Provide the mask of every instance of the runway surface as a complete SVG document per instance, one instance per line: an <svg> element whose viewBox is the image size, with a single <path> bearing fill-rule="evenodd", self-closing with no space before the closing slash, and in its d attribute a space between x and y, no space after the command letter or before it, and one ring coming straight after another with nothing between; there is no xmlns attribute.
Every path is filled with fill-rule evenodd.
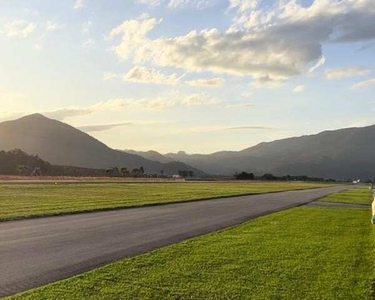
<svg viewBox="0 0 375 300"><path fill-rule="evenodd" d="M137 208L35 219L4 222L0 222L0 297L10 295L75 275L123 258L143 253L167 245L185 240L200 235L245 222L257 217L296 206L303 205L332 193L342 191L351 187L345 186L336 187L246 196Z"/></svg>

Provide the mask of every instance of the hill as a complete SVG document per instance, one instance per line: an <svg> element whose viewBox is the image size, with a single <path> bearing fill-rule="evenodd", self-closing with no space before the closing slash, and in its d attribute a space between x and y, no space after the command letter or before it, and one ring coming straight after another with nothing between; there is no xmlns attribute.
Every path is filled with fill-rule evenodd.
<svg viewBox="0 0 375 300"><path fill-rule="evenodd" d="M105 169L91 169L78 167L64 166L55 166L41 159L37 156L29 155L18 148L11 151L0 151L0 175L39 176L60 176L83 177L105 177L107 174Z"/></svg>
<svg viewBox="0 0 375 300"><path fill-rule="evenodd" d="M143 166L146 173L152 173L159 174L162 169L165 175L172 175L177 173L181 169L194 171L196 175L205 175L202 171L191 167L183 163L169 163L163 164L159 162L146 159L138 155L126 153L116 150L110 148L103 143L83 132L65 123L50 119L40 114L35 114L15 120L0 123L0 150L9 151L15 149L21 149L31 155L37 155L42 159L54 165L73 166L96 169L104 169L117 166L119 167L136 168Z"/></svg>
<svg viewBox="0 0 375 300"><path fill-rule="evenodd" d="M162 163L169 163L174 162L176 161L171 158L167 157L156 151L152 151L154 150L144 152L142 151L128 150L124 150L122 151L131 154L138 155L150 160L155 161Z"/></svg>
<svg viewBox="0 0 375 300"><path fill-rule="evenodd" d="M207 155L194 154L190 156L184 152L169 153L164 156L187 163L193 166L199 166L205 172L227 175L242 171L253 172L257 174L266 173L273 173L277 175L305 175L317 177L332 178L341 180L350 178L373 179L375 175L375 125L361 128L350 128L323 132L318 134L279 140L273 142L261 143L255 146L236 152L219 152Z"/></svg>

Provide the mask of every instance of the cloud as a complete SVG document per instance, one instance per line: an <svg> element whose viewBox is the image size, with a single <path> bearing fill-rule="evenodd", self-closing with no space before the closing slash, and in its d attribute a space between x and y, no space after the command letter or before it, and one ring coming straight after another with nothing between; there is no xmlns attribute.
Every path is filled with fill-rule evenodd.
<svg viewBox="0 0 375 300"><path fill-rule="evenodd" d="M213 78L209 79L199 79L195 80L187 81L187 84L198 87L213 87L211 88L219 87L225 84L225 79L221 78Z"/></svg>
<svg viewBox="0 0 375 300"><path fill-rule="evenodd" d="M351 88L352 89L362 89L366 88L375 87L375 79L369 79L371 80L363 81L353 85Z"/></svg>
<svg viewBox="0 0 375 300"><path fill-rule="evenodd" d="M154 7L164 5L171 9L181 8L189 6L197 9L200 10L210 7L214 6L216 2L217 1L211 0L135 0L135 2L141 4L145 4Z"/></svg>
<svg viewBox="0 0 375 300"><path fill-rule="evenodd" d="M43 33L40 35L35 45L34 44L34 49L39 50L41 50L44 46L44 40L47 38L50 33L56 30L60 30L64 28L65 26L65 24L59 23L54 21L48 20L45 24Z"/></svg>
<svg viewBox="0 0 375 300"><path fill-rule="evenodd" d="M220 102L220 100L206 93L199 93L187 95L176 91L171 92L150 98L132 99L113 99L99 102L93 105L85 107L79 107L73 106L69 107L65 107L50 111L36 111L50 118L62 121L63 120L73 117L89 115L101 111L118 111L119 109L138 110L160 111L177 107L188 107L213 105ZM37 113L35 111L31 112L20 112L15 115L22 116L34 113ZM0 113L1 119L8 118L12 114Z"/></svg>
<svg viewBox="0 0 375 300"><path fill-rule="evenodd" d="M37 26L32 22L24 20L15 20L13 21L5 24L3 28L0 32L4 33L6 36L11 37L22 37L26 38L27 37L33 33Z"/></svg>
<svg viewBox="0 0 375 300"><path fill-rule="evenodd" d="M172 123L170 122L161 122L155 121L157 122L151 121L130 121L128 122L117 123L109 124L89 125L88 125L77 127L80 130L86 132L95 132L106 131L117 127L128 126L139 126L150 125L161 124Z"/></svg>
<svg viewBox="0 0 375 300"><path fill-rule="evenodd" d="M284 84L285 80L283 79L273 78L267 75L268 76L259 77L254 80L250 85L253 89L258 89L263 88L272 89L281 87Z"/></svg>
<svg viewBox="0 0 375 300"><path fill-rule="evenodd" d="M45 26L45 30L48 31L52 31L64 28L65 26L65 25L54 21L50 21L50 20L46 22Z"/></svg>
<svg viewBox="0 0 375 300"><path fill-rule="evenodd" d="M293 89L294 94L295 93L299 93L305 91L305 85L299 85L297 86Z"/></svg>
<svg viewBox="0 0 375 300"><path fill-rule="evenodd" d="M53 119L62 121L63 120L72 117L88 115L93 113L94 109L90 107L89 108L71 107L65 107L67 108L56 109L58 110L42 112L45 116Z"/></svg>
<svg viewBox="0 0 375 300"><path fill-rule="evenodd" d="M215 104L220 102L219 100L212 96L205 93L198 93L200 94L195 94L186 96L182 98L181 97L180 103L181 105L186 106L195 106L210 105Z"/></svg>
<svg viewBox="0 0 375 300"><path fill-rule="evenodd" d="M143 67L139 66L135 66L127 73L123 77L123 81L133 82L138 83L149 83L158 84L175 85L179 83L182 76L179 76L175 73L168 75L164 74L157 70L150 68Z"/></svg>
<svg viewBox="0 0 375 300"><path fill-rule="evenodd" d="M236 103L234 104L230 104L225 106L226 109L237 108L241 108L252 107L255 105L252 103Z"/></svg>
<svg viewBox="0 0 375 300"><path fill-rule="evenodd" d="M277 130L276 128L265 126L209 126L205 127L197 127L192 129L193 132L212 132L227 131L246 130Z"/></svg>
<svg viewBox="0 0 375 300"><path fill-rule="evenodd" d="M222 78L201 79L186 81L181 81L185 75L179 75L176 73L169 74L165 74L156 69L139 66L135 66L124 75L111 72L107 72L103 74L103 81L106 81L114 79L121 79L126 82L142 83L153 84L176 85L180 83L184 83L192 86L201 87L218 87L222 86L226 81Z"/></svg>
<svg viewBox="0 0 375 300"><path fill-rule="evenodd" d="M93 23L91 19L87 20L85 23L84 21L82 32L85 35L90 35L90 31Z"/></svg>
<svg viewBox="0 0 375 300"><path fill-rule="evenodd" d="M87 39L83 42L81 46L83 47L81 48L85 48L95 44L95 41L93 39L89 38Z"/></svg>
<svg viewBox="0 0 375 300"><path fill-rule="evenodd" d="M260 0L230 0L229 3L230 3L229 8L230 9L238 9L239 12L245 12L249 10L253 10L257 8L260 2Z"/></svg>
<svg viewBox="0 0 375 300"><path fill-rule="evenodd" d="M49 118L61 121L73 117L89 115L95 112L95 109L92 107L86 107L88 108L80 107L66 107L62 108L50 111L35 111L7 113L4 113L0 112L0 120L6 120L20 118L20 117L35 113L40 113L44 115Z"/></svg>
<svg viewBox="0 0 375 300"><path fill-rule="evenodd" d="M87 132L96 132L105 131L118 127L132 125L135 123L129 122L126 122L122 123L109 124L93 125L89 125L78 127L77 128L82 131Z"/></svg>
<svg viewBox="0 0 375 300"><path fill-rule="evenodd" d="M370 72L371 71L363 67L353 66L355 67L345 67L333 69L330 69L325 71L325 77L328 79L337 79L350 77L357 76L364 76L369 74Z"/></svg>
<svg viewBox="0 0 375 300"><path fill-rule="evenodd" d="M81 9L85 7L84 2L84 0L76 0L76 2L74 4L73 8L77 10Z"/></svg>
<svg viewBox="0 0 375 300"><path fill-rule="evenodd" d="M323 55L316 63L316 64L311 67L308 71L308 73L314 73L315 71L316 70L320 67L324 65L326 61L326 59Z"/></svg>
<svg viewBox="0 0 375 300"><path fill-rule="evenodd" d="M119 78L121 77L121 75L111 72L105 72L102 77L104 82L105 81L106 81Z"/></svg>
<svg viewBox="0 0 375 300"><path fill-rule="evenodd" d="M111 31L110 38L121 37L120 42L115 44L114 49L115 54L122 60L129 60L135 63L150 63L160 67L170 67L179 68L192 72L198 72L209 71L216 74L229 74L237 76L250 76L256 79L261 78L268 78L275 82L281 82L293 76L305 74L324 63L323 45L330 43L341 43L366 42L375 39L375 6L375 1L371 0L316 0L309 6L303 6L294 0L279 0L274 5L259 7L258 1L231 1L231 12L235 11L233 21L230 27L224 31L214 28L190 32L185 35L170 37L150 38L149 34L162 20L151 18L126 21Z"/></svg>
<svg viewBox="0 0 375 300"><path fill-rule="evenodd" d="M220 100L208 94L204 93L199 93L187 95L172 91L172 92L150 99L146 98L136 100L132 99L114 99L106 101L100 102L92 107L96 110L108 110L124 108L132 109L136 109L151 110L158 111L168 109L178 106L186 107L199 106L203 106L212 105L220 102Z"/></svg>

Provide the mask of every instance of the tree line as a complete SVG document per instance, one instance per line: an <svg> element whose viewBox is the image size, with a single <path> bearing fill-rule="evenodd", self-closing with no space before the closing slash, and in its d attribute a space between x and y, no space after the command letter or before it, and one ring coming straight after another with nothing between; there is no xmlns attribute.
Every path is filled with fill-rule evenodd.
<svg viewBox="0 0 375 300"><path fill-rule="evenodd" d="M336 182L336 180L332 179L327 179L316 177L311 177L304 175L296 176L288 175L280 176L276 176L270 173L267 173L261 176L256 176L252 173L248 173L244 171L240 173L236 173L234 177L238 180L251 180L272 181L309 181L324 182L322 181L329 182Z"/></svg>
<svg viewBox="0 0 375 300"><path fill-rule="evenodd" d="M84 177L102 177L106 176L105 170L99 169L94 169L70 166L59 166L53 165L47 162L35 155L29 155L18 148L10 151L0 151L0 174L5 175L32 176L61 176Z"/></svg>

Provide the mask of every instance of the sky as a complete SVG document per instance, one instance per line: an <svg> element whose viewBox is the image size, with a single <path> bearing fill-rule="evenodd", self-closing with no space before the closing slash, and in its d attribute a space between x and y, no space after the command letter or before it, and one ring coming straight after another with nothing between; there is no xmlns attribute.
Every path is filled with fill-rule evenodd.
<svg viewBox="0 0 375 300"><path fill-rule="evenodd" d="M223 150L239 150L267 141L346 127L357 127L375 124L375 29L375 0L99 0L66 0L62 1L32 0L0 0L0 121L15 119L28 114L39 113L77 127L116 149L154 150L164 153L182 151L190 153L210 153Z"/></svg>

